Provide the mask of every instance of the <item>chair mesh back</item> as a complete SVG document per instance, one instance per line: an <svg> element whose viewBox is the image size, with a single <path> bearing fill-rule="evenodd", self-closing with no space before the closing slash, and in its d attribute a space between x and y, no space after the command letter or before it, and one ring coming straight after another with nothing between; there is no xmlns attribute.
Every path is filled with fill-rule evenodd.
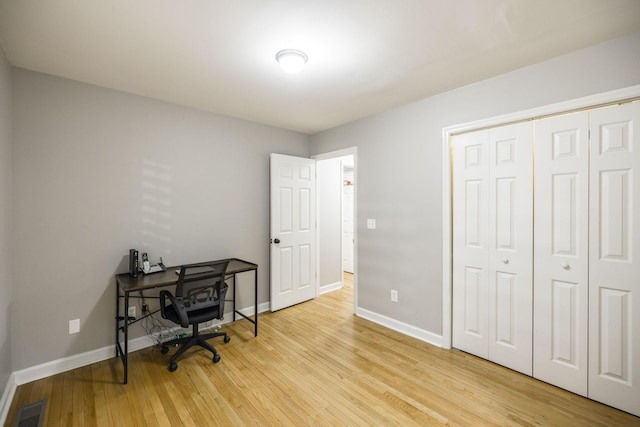
<svg viewBox="0 0 640 427"><path fill-rule="evenodd" d="M228 261L219 261L221 262L207 263L195 265L182 266L176 288L176 297L181 299L187 312L198 310L215 306L219 306L220 318L224 312L224 302L228 286L224 282Z"/></svg>

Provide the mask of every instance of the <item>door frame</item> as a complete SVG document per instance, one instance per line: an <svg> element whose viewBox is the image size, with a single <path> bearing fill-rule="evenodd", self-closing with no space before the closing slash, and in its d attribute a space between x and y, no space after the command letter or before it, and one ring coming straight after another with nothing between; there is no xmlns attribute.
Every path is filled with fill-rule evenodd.
<svg viewBox="0 0 640 427"><path fill-rule="evenodd" d="M627 102L640 98L640 84L629 87L535 108L442 128L442 153L443 223L442 246L443 258L442 269L443 273L442 290L442 347L448 349L452 347L452 284L453 270L452 217L453 212L452 205L453 200L452 187L452 166L451 145L453 136L462 133L525 121L538 119L549 116Z"/></svg>
<svg viewBox="0 0 640 427"><path fill-rule="evenodd" d="M346 156L353 155L354 165L354 181L356 184L354 187L354 265L353 300L353 312L355 313L358 306L358 295L357 291L358 275L358 248L357 244L358 240L357 214L358 210L357 196L358 192L358 176L358 163L357 148L356 146L311 156L311 159L318 161L327 160ZM316 227L316 240L317 244L316 259L316 265L319 266L319 255L320 251L319 249L320 241L318 233L320 227ZM318 274L319 274L319 268L316 268L316 293L318 296L320 286ZM317 212L319 205L316 200L316 218L319 217ZM340 246L340 260L342 261L342 243ZM341 237L342 235L342 220L341 222ZM342 277L344 282L344 272L342 272ZM319 196L316 192L316 198ZM316 186L318 182L316 178ZM342 207L342 199L340 204ZM340 268L342 269L342 263ZM341 197L342 198L342 190Z"/></svg>

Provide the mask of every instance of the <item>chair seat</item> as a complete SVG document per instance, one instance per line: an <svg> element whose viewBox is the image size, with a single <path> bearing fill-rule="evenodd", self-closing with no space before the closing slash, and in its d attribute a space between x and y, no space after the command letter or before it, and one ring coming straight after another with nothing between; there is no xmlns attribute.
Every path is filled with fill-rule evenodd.
<svg viewBox="0 0 640 427"><path fill-rule="evenodd" d="M221 320L224 312L225 298L228 286L224 281L228 260L182 266L180 272L174 295L165 290L160 292L160 311L162 317L183 327L192 326L193 331L191 336L177 338L162 343L162 353L167 354L169 345L176 345L180 346L170 359L168 369L172 372L177 369L176 359L193 346L197 345L210 351L213 355L213 362L217 363L221 359L216 350L207 340L216 337L224 337L224 343L229 343L230 337L224 332L213 332L200 335L198 328L200 324L215 319ZM187 323L181 323L182 318Z"/></svg>
<svg viewBox="0 0 640 427"><path fill-rule="evenodd" d="M197 310L189 312L189 325L198 324L206 322L215 319L220 319L221 317L219 314L219 307L213 310L210 308L205 308L203 309ZM179 325L181 323L178 315L173 305L167 305L165 312L165 318Z"/></svg>

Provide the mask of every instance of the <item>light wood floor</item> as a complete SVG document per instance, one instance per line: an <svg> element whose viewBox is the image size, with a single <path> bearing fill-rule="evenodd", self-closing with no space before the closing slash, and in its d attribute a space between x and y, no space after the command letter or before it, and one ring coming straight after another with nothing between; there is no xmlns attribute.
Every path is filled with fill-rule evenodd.
<svg viewBox="0 0 640 427"><path fill-rule="evenodd" d="M279 426L334 425L355 426L468 425L473 426L496 425L617 426L640 425L639 418L575 395L456 350L443 350L387 329L353 315L352 286L324 295L316 299L278 312L261 315L259 337L253 338L252 325L243 320L225 328L232 335L231 343L214 342L223 359L214 365L209 355L202 350L190 350L178 363L179 369L171 374L166 368L169 355L162 355L158 349L150 348L130 354L129 385L122 385L122 364L115 358L18 387L5 426L11 426L18 407L44 398L48 398L45 426Z"/></svg>

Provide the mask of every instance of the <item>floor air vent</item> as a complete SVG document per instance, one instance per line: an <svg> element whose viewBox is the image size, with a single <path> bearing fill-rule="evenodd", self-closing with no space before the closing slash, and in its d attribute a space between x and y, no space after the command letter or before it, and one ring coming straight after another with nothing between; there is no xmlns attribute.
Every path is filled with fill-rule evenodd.
<svg viewBox="0 0 640 427"><path fill-rule="evenodd" d="M13 427L42 427L43 425L46 403L46 399L25 405L19 408Z"/></svg>

